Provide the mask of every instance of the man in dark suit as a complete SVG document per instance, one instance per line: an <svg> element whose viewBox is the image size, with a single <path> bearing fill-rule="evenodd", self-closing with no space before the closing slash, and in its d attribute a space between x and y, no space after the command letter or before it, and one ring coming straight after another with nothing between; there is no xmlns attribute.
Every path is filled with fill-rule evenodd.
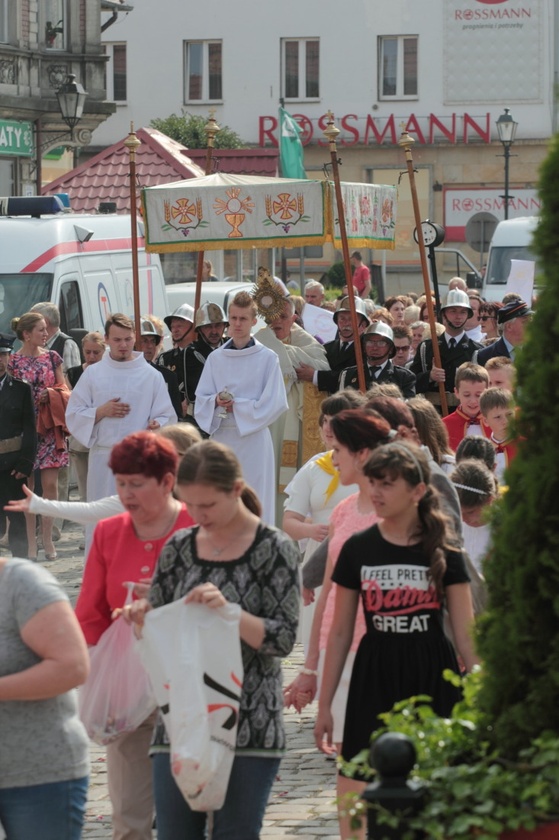
<svg viewBox="0 0 559 840"><path fill-rule="evenodd" d="M456 370L463 363L472 361L477 351L481 349L482 345L468 338L465 331L465 324L473 315L467 294L459 289L449 291L441 313L445 331L438 338L438 342L442 367L434 366L432 339L421 341L409 370L416 374L416 393L429 393L433 402L437 402L439 382L444 382L449 407L457 405L454 395L454 383Z"/></svg>
<svg viewBox="0 0 559 840"><path fill-rule="evenodd" d="M510 302L499 309L497 315L497 322L502 335L496 342L480 350L477 355L477 364L484 366L489 359L501 356L511 358L514 362L516 349L523 343L526 326L531 319L533 312L523 300L519 299Z"/></svg>
<svg viewBox="0 0 559 840"><path fill-rule="evenodd" d="M302 365L296 369L298 380L313 382L320 391L325 391L331 394L338 392L340 375L343 370L356 365L355 349L354 344L355 339L348 296L341 300L339 308L333 313L333 319L338 329L338 337L334 340L324 344L324 350L331 370L317 371L309 365ZM360 298L355 297L355 306L358 322L359 336L363 333L370 323L366 312L364 303Z"/></svg>
<svg viewBox="0 0 559 840"><path fill-rule="evenodd" d="M176 374L172 371L163 366L159 366L155 361L157 354L157 349L162 339L152 322L147 318L141 320L141 340L140 349L143 354L146 361L162 375L167 385L171 402L178 418L182 419L182 400L177 378Z"/></svg>
<svg viewBox="0 0 559 840"><path fill-rule="evenodd" d="M182 401L182 409L178 416L179 421L186 416L187 409L186 390L187 375L186 370L186 357L185 352L187 347L195 339L194 326L194 308L186 303L174 310L172 314L163 319L170 331L173 342L173 349L161 353L157 360L157 364L175 374L177 378Z"/></svg>
<svg viewBox="0 0 559 840"><path fill-rule="evenodd" d="M228 323L226 315L222 307L215 303L206 302L197 310L195 322L196 339L186 348L186 388L185 392L189 405L193 408L195 401L196 389L207 359L211 352L221 346L224 342L223 336Z"/></svg>
<svg viewBox="0 0 559 840"><path fill-rule="evenodd" d="M405 399L415 396L415 374L403 367L393 364L392 359L396 352L394 341L393 330L386 323L378 321L369 326L361 338L363 348L365 381L367 390L375 383L388 383L397 385ZM358 378L357 367L353 366L342 372L339 382L340 389L345 387L358 388Z"/></svg>
<svg viewBox="0 0 559 840"><path fill-rule="evenodd" d="M4 506L11 500L24 498L23 485L28 477L32 474L37 445L36 420L30 384L12 377L7 371L9 358L15 337L0 332L0 533L5 531L7 518L9 522L8 544L12 555L24 558L28 557L28 543L24 513L4 511Z"/></svg>

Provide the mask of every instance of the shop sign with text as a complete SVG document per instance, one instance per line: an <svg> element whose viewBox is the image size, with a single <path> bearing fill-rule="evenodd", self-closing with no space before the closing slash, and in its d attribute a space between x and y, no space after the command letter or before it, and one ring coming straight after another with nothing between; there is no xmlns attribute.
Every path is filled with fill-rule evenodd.
<svg viewBox="0 0 559 840"><path fill-rule="evenodd" d="M357 145L396 145L404 128L420 145L432 145L438 143L458 144L473 141L489 144L491 140L491 114L473 115L466 113L438 117L433 114L426 116L417 116L413 113L404 117L392 114L385 117L368 115L363 117L353 114L346 114L336 119L337 125L341 132L337 144L346 147ZM326 147L329 145L323 135L329 116L325 114L318 118L312 118L302 113L292 113L293 117L301 127L303 145L315 144ZM278 146L278 117L273 115L259 116L259 146Z"/></svg>
<svg viewBox="0 0 559 840"><path fill-rule="evenodd" d="M472 188L454 189L450 188L444 190L444 224L447 241L459 242L466 241L465 231L467 223L476 215L482 213L492 215L497 222L504 219L504 203L503 189ZM541 203L536 190L510 188L508 218L539 215Z"/></svg>
<svg viewBox="0 0 559 840"><path fill-rule="evenodd" d="M0 155L7 156L22 156L29 157L33 156L34 151L32 126L30 122L24 122L0 119Z"/></svg>

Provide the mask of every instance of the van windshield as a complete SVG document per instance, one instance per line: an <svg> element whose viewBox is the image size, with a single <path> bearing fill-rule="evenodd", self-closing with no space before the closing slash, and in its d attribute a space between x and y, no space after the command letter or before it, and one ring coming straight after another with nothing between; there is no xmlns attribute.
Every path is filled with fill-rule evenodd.
<svg viewBox="0 0 559 840"><path fill-rule="evenodd" d="M43 301L50 301L53 281L53 273L24 274L0 274L0 332L11 332L11 319L29 311L34 304Z"/></svg>
<svg viewBox="0 0 559 840"><path fill-rule="evenodd" d="M535 257L528 246L516 246L492 247L486 273L486 285L505 285L509 276L511 268L511 260L523 260L535 262Z"/></svg>

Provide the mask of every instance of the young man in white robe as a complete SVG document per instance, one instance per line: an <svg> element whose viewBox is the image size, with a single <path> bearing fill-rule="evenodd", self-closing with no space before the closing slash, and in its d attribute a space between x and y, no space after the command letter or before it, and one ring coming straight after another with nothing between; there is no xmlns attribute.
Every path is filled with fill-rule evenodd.
<svg viewBox="0 0 559 840"><path fill-rule="evenodd" d="M270 320L268 326L256 333L255 338L278 355L287 394L288 412L276 421L271 429L276 454L278 491L282 496L278 513L283 517L283 490L303 464L303 417L310 422L304 430L307 437L316 431L314 451L308 453L309 457L322 450L318 425L319 407L324 395L311 383L305 383L298 380L296 368L306 364L316 370L330 370L324 347L315 338L295 323L295 306L292 298L285 298L282 309L278 316Z"/></svg>
<svg viewBox="0 0 559 840"><path fill-rule="evenodd" d="M257 494L263 508L262 519L266 524L275 525L275 461L271 435L268 427L288 409L285 387L277 355L252 338L251 331L256 323L257 306L247 292L238 292L228 308L229 340L211 353L206 361L196 392L195 418L200 427L213 438L229 446L235 453L241 464L245 481Z"/></svg>
<svg viewBox="0 0 559 840"><path fill-rule="evenodd" d="M142 353L134 351L135 334L133 322L125 315L118 313L110 316L105 325L105 342L108 348L101 361L86 368L71 394L66 411L66 422L69 430L79 442L90 449L87 488L87 501L93 501L116 494L115 477L107 465L112 447L130 433L147 429L153 430L177 421L165 381L158 371L147 363Z"/></svg>

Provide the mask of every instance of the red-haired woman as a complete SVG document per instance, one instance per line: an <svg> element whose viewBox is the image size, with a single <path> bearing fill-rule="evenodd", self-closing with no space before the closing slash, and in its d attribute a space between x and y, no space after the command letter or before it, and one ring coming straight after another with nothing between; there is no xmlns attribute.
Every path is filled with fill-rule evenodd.
<svg viewBox="0 0 559 840"><path fill-rule="evenodd" d="M96 645L102 635L110 626L113 610L123 607L126 597L125 581L144 582L151 580L159 554L165 542L175 531L192 526L194 522L185 505L173 497L179 457L174 446L169 440L151 432L143 431L129 435L111 450L109 465L116 478L117 491L126 512L104 520L96 526L76 607L76 613L88 644ZM152 840L153 802L150 762L148 752L153 726L151 717L134 732L121 736L107 747L108 784L113 810L113 839L133 837L137 840Z"/></svg>

